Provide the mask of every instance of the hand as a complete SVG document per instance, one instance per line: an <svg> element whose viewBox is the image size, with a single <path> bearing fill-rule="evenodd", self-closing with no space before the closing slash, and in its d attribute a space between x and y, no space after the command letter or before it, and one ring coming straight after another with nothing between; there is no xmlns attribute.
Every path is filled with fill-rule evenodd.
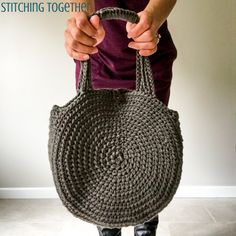
<svg viewBox="0 0 236 236"><path fill-rule="evenodd" d="M149 56L153 54L157 51L157 45L159 41L159 40L157 36L158 27L156 22L155 24L154 18L150 12L144 10L138 13L140 20L137 24L134 24L130 22L127 22L126 27L127 33L128 33L127 37L132 39L135 41L129 42L128 47L138 50L139 50L140 55L145 56Z"/></svg>
<svg viewBox="0 0 236 236"><path fill-rule="evenodd" d="M91 17L89 22L86 12L77 12L73 14L67 21L67 27L64 33L65 39L65 47L68 54L73 58L79 60L89 60L89 54L93 54L98 52L97 45L102 42L105 36L105 32L100 20L100 18L96 15Z"/></svg>

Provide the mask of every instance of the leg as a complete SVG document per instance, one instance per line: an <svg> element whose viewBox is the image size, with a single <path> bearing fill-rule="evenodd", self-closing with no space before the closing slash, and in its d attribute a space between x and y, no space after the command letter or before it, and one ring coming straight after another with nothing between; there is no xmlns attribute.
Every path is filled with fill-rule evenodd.
<svg viewBox="0 0 236 236"><path fill-rule="evenodd" d="M142 224L136 225L134 228L134 235L137 236L154 236L156 235L156 231L159 221L159 216L157 215L154 219L147 221Z"/></svg>
<svg viewBox="0 0 236 236"><path fill-rule="evenodd" d="M98 233L99 231L99 236L121 236L121 228L108 228L101 226L97 225Z"/></svg>

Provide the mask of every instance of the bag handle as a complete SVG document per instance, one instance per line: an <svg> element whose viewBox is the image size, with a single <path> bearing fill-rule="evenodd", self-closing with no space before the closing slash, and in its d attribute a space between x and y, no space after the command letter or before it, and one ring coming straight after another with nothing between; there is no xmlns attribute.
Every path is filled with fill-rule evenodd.
<svg viewBox="0 0 236 236"><path fill-rule="evenodd" d="M149 58L147 57L141 56L137 49L136 54L136 91L142 92L146 94L155 96L155 90L152 71ZM132 23L139 23L139 17L136 12L116 7L106 7L102 8L91 15L87 17L89 19L94 15L98 15L101 20L109 20L116 19L121 20L128 21ZM80 71L80 81L78 87L77 92L85 92L89 90L93 90L92 86L91 77L91 62L89 58L88 60L84 61L80 61L81 68Z"/></svg>

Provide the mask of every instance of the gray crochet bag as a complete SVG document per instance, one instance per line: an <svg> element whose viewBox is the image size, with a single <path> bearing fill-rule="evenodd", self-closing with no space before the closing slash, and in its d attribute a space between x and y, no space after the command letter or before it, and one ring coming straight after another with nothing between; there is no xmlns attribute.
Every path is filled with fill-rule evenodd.
<svg viewBox="0 0 236 236"><path fill-rule="evenodd" d="M136 90L116 89L93 89L91 81L91 60L81 61L80 81L76 96L63 106L54 105L50 113L48 150L50 165L57 192L64 206L76 217L87 222L111 228L115 227L132 226L139 224L156 217L161 210L165 208L172 199L178 187L182 175L183 145L178 112L169 108L156 97L152 73L149 58L140 56L137 50L136 71ZM135 12L119 8L103 8L94 13L102 19L114 19L125 20L136 23L140 20Z"/></svg>

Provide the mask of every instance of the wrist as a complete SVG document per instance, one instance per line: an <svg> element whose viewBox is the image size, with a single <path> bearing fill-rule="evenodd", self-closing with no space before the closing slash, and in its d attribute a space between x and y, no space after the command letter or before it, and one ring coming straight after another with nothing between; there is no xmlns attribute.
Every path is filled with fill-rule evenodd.
<svg viewBox="0 0 236 236"><path fill-rule="evenodd" d="M145 11L146 11L151 18L152 20L152 24L154 28L159 29L164 22L166 20L162 18L161 17L157 8L158 7L156 7L152 5L148 4L144 10Z"/></svg>
<svg viewBox="0 0 236 236"><path fill-rule="evenodd" d="M153 27L158 29L161 25L162 22L160 20L158 16L157 11L153 6L148 6L143 10L146 11L151 18Z"/></svg>

